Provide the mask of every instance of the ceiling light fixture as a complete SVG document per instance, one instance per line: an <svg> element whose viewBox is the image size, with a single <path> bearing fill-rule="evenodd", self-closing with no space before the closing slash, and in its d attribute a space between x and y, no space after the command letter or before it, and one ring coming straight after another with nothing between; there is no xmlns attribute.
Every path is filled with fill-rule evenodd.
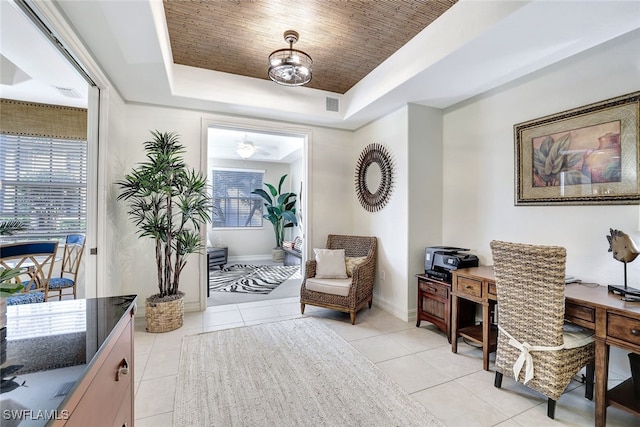
<svg viewBox="0 0 640 427"><path fill-rule="evenodd" d="M311 81L312 75L312 60L310 56L304 52L299 50L293 49L293 44L298 41L299 35L296 31L288 30L284 32L284 40L289 43L289 48L276 50L269 55L269 63L268 74L270 79L279 84L287 86L301 86L306 84Z"/></svg>
<svg viewBox="0 0 640 427"><path fill-rule="evenodd" d="M237 154L242 158L246 160L247 159L252 156L255 152L255 146L250 142L240 142L237 147L236 150Z"/></svg>

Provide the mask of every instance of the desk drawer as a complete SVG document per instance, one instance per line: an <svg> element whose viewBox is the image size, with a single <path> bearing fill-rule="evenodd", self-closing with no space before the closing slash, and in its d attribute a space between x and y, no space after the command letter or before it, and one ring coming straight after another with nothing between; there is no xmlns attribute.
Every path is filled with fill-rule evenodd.
<svg viewBox="0 0 640 427"><path fill-rule="evenodd" d="M464 277L457 277L457 293L460 295L467 295L479 298L483 297L482 296L482 282L480 281Z"/></svg>
<svg viewBox="0 0 640 427"><path fill-rule="evenodd" d="M497 291L496 284L492 282L489 282L488 285L488 290L489 296L497 297Z"/></svg>
<svg viewBox="0 0 640 427"><path fill-rule="evenodd" d="M442 299L448 299L448 288L434 284L429 282L425 282L421 280L419 282L419 287L421 291L429 294L433 295Z"/></svg>
<svg viewBox="0 0 640 427"><path fill-rule="evenodd" d="M622 340L635 345L640 345L640 320L635 319L611 313L608 314L607 331L608 336Z"/></svg>
<svg viewBox="0 0 640 427"><path fill-rule="evenodd" d="M565 318L570 321L575 320L580 320L594 324L595 324L595 309L591 307L586 307L581 305L577 305L569 302L567 302L565 306Z"/></svg>

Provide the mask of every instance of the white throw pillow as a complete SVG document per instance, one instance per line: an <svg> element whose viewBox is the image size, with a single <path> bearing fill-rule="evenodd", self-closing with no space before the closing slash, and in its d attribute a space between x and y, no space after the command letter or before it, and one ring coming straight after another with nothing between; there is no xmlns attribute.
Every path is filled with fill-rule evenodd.
<svg viewBox="0 0 640 427"><path fill-rule="evenodd" d="M316 271L315 278L334 279L342 279L347 278L345 260L345 253L344 249L338 249L334 250L326 249L320 249L314 248L316 264Z"/></svg>

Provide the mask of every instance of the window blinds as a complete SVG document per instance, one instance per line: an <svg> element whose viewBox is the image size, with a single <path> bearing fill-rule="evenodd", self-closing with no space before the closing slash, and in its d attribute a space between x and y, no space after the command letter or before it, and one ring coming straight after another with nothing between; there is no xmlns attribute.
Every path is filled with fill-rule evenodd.
<svg viewBox="0 0 640 427"><path fill-rule="evenodd" d="M262 215L263 209L263 199L259 196L250 193L256 189L263 189L263 183L264 171L215 168L212 171L213 205L213 227L263 227Z"/></svg>
<svg viewBox="0 0 640 427"><path fill-rule="evenodd" d="M19 233L20 237L61 237L71 233L84 233L86 229L87 200L87 140L72 140L0 134L0 221L15 219L26 223L26 230Z"/></svg>

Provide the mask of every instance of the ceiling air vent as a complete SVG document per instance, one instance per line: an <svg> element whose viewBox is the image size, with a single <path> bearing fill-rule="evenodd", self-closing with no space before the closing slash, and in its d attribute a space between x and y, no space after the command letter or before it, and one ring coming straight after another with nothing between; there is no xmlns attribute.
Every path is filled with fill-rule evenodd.
<svg viewBox="0 0 640 427"><path fill-rule="evenodd" d="M60 87L55 86L55 90L56 88L60 94L66 97L73 98L81 98L81 96L76 90L72 88L68 88Z"/></svg>
<svg viewBox="0 0 640 427"><path fill-rule="evenodd" d="M326 97L326 111L340 112L339 111L339 99L337 98Z"/></svg>

